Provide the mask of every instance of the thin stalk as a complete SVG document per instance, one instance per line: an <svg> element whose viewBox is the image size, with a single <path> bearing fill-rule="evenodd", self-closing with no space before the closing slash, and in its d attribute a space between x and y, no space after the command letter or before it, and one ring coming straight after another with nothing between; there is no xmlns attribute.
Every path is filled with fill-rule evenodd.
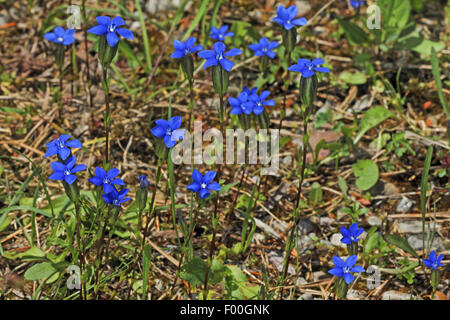
<svg viewBox="0 0 450 320"><path fill-rule="evenodd" d="M81 243L81 226L80 207L78 201L75 203L76 221L76 231L77 235L76 239L79 252L80 275L80 280L81 284L80 289L80 296L82 300L86 300L86 292L84 292L84 297L83 294L84 284L83 280L84 260L84 249Z"/></svg>
<svg viewBox="0 0 450 320"><path fill-rule="evenodd" d="M195 104L194 95L193 84L193 80L189 80L190 97L189 110L189 130L190 134L192 132L193 120L193 111Z"/></svg>
<svg viewBox="0 0 450 320"><path fill-rule="evenodd" d="M103 87L105 94L105 100L106 108L104 120L106 141L105 154L106 163L109 163L109 142L111 114L109 102L109 86L107 76L107 68L103 67Z"/></svg>
<svg viewBox="0 0 450 320"><path fill-rule="evenodd" d="M300 206L300 202L302 189L302 185L304 180L306 165L306 156L307 152L306 143L302 147L302 162L297 196L296 203L294 210L294 224L290 232L287 240L286 247L284 263L282 277L281 286L280 299L282 298L283 292L283 286L286 279L292 247L292 244L298 224L300 220L301 214L298 214L298 210L301 210ZM304 121L303 125L304 135L308 134L307 133L308 125L308 115L306 115ZM307 108L307 114L309 109Z"/></svg>
<svg viewBox="0 0 450 320"><path fill-rule="evenodd" d="M216 226L218 222L218 218L217 213L218 213L219 195L216 196L215 207L214 212L212 218L212 239L210 244L209 259L208 257L207 268L205 273L204 286L204 299L206 300L208 292L208 281L209 273L212 261L212 258L215 250L216 232ZM220 130L223 136L225 136L224 115L223 110L224 112L224 99L223 95L220 95L220 110L219 108ZM221 176L222 172L222 168L223 164L220 162L217 174L217 180L219 180Z"/></svg>
<svg viewBox="0 0 450 320"><path fill-rule="evenodd" d="M85 7L86 0L82 0L82 8L83 22L84 44L85 48L86 64L86 84L88 93L88 97L90 110L92 110L92 94L91 90L90 71L89 59L88 40L87 24L86 5Z"/></svg>

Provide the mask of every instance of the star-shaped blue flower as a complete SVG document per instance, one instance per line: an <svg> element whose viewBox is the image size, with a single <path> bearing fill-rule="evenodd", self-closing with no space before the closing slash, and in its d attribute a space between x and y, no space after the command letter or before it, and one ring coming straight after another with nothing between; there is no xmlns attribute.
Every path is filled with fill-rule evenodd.
<svg viewBox="0 0 450 320"><path fill-rule="evenodd" d="M66 160L72 151L68 148L81 148L82 146L81 142L78 140L73 139L75 140L67 141L72 137L69 135L60 135L60 137L51 142L47 143L46 145L48 148L47 152L45 153L44 157L47 157L52 156L58 154L62 160Z"/></svg>
<svg viewBox="0 0 450 320"><path fill-rule="evenodd" d="M206 198L210 195L210 191L221 191L221 186L217 183L213 181L216 175L216 171L208 171L203 178L202 174L196 169L194 169L192 174L193 182L186 188L194 192L199 192L202 199Z"/></svg>
<svg viewBox="0 0 450 320"><path fill-rule="evenodd" d="M70 29L64 30L64 28L58 26L56 27L55 27L53 32L51 32L44 34L44 38L49 41L59 44L61 44L66 45L64 46L70 45L75 41L74 34L75 34L75 30L74 29Z"/></svg>
<svg viewBox="0 0 450 320"><path fill-rule="evenodd" d="M253 87L252 89L249 89L248 86L244 86L243 92L247 93L248 96L250 96L257 93L258 89L257 87Z"/></svg>
<svg viewBox="0 0 450 320"><path fill-rule="evenodd" d="M173 58L182 58L185 56L190 55L190 54L203 49L202 45L198 45L194 46L195 42L196 42L196 38L192 37L183 42L178 40L174 40L173 45L176 51L172 53L170 57Z"/></svg>
<svg viewBox="0 0 450 320"><path fill-rule="evenodd" d="M152 134L159 138L163 139L164 142L168 149L169 148L174 147L177 141L183 139L184 135L184 129L179 129L181 125L181 116L173 116L169 121L162 119L156 120L156 126L151 129Z"/></svg>
<svg viewBox="0 0 450 320"><path fill-rule="evenodd" d="M125 28L118 28L121 26L126 25L124 21L120 16L116 16L115 18L111 20L110 17L104 16L98 16L96 19L99 25L93 27L88 30L88 32L98 35L102 36L106 35L107 42L111 47L115 47L119 40L118 33L122 37L131 40L135 39L133 33L129 30Z"/></svg>
<svg viewBox="0 0 450 320"><path fill-rule="evenodd" d="M288 69L295 72L300 72L304 78L307 78L312 76L317 72L327 73L330 71L329 68L323 67L317 67L320 65L325 63L324 59L319 58L315 58L312 62L308 59L298 59L297 64L291 65Z"/></svg>
<svg viewBox="0 0 450 320"><path fill-rule="evenodd" d="M109 193L114 189L113 185L124 185L124 183L122 179L118 178L116 178L120 171L116 168L112 168L106 172L103 168L99 167L95 167L95 176L92 177L88 180L92 183L97 186L102 186L105 193Z"/></svg>
<svg viewBox="0 0 450 320"><path fill-rule="evenodd" d="M232 32L227 32L227 31L229 27L228 25L225 25L219 28L213 27L211 29L210 37L213 39L220 41L224 41L226 37L230 37L234 36L234 33Z"/></svg>
<svg viewBox="0 0 450 320"><path fill-rule="evenodd" d="M353 8L359 8L359 7L364 5L365 1L363 0L350 0L350 3Z"/></svg>
<svg viewBox="0 0 450 320"><path fill-rule="evenodd" d="M338 256L334 256L332 259L334 264L336 267L328 271L331 274L338 277L344 277L345 283L349 284L354 280L354 276L350 273L353 272L365 272L364 268L360 266L355 266L355 264L357 260L357 255L353 255L349 257L348 257L346 261L345 262L340 258Z"/></svg>
<svg viewBox="0 0 450 320"><path fill-rule="evenodd" d="M272 59L275 58L276 54L275 52L271 51L279 46L279 43L275 41L270 42L267 38L264 37L259 40L259 43L249 45L249 48L254 51L254 55L257 56L267 56Z"/></svg>
<svg viewBox="0 0 450 320"><path fill-rule="evenodd" d="M242 54L242 51L238 49L231 49L225 53L226 47L225 43L220 42L216 42L213 46L213 50L207 50L201 51L198 55L202 58L207 59L204 66L204 70L211 66L215 66L220 64L226 71L230 72L235 63L225 58L230 57Z"/></svg>
<svg viewBox="0 0 450 320"><path fill-rule="evenodd" d="M248 93L243 90L237 98L233 97L229 97L228 101L232 108L231 107L230 113L232 114L236 114L238 115L243 113L247 114L251 114L252 110L252 106L245 106L245 105L248 101L249 95L248 97Z"/></svg>
<svg viewBox="0 0 450 320"><path fill-rule="evenodd" d="M106 203L112 205L120 207L121 204L130 200L130 198L126 197L125 199L125 197L129 190L128 188L123 189L119 191L116 190L116 188L113 188L111 192L106 194L102 194L102 197Z"/></svg>
<svg viewBox="0 0 450 320"><path fill-rule="evenodd" d="M63 180L69 184L72 184L76 179L75 173L86 169L87 167L83 164L75 166L76 160L76 156L71 156L73 157L68 158L64 164L59 162L55 162L51 163L51 168L55 171L49 177L49 179L54 180Z"/></svg>
<svg viewBox="0 0 450 320"><path fill-rule="evenodd" d="M306 24L307 22L306 18L296 18L298 11L296 5L293 5L288 8L286 8L281 5L277 7L277 16L273 20L281 25L287 30L289 30L296 26L301 26Z"/></svg>
<svg viewBox="0 0 450 320"><path fill-rule="evenodd" d="M427 268L434 269L438 269L438 267L440 267L444 265L441 261L444 257L444 255L442 254L438 257L435 251L431 251L433 252L430 252L429 257L428 259L423 259L423 263L425 264Z"/></svg>
<svg viewBox="0 0 450 320"><path fill-rule="evenodd" d="M245 103L245 107L247 108L251 108L254 114L257 115L261 114L264 110L264 106L274 106L276 101L272 100L266 100L267 98L270 94L270 92L266 90L267 91L263 91L259 96L256 92L250 96L249 97L249 102Z"/></svg>
<svg viewBox="0 0 450 320"><path fill-rule="evenodd" d="M340 241L345 244L350 245L354 242L357 242L361 239L357 238L364 232L363 228L358 228L358 223L353 223L348 229L344 227L340 227L340 231L343 237Z"/></svg>

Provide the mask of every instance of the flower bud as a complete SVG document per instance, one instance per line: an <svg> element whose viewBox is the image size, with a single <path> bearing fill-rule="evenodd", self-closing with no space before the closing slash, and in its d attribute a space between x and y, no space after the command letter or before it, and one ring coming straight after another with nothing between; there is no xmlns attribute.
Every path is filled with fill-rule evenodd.
<svg viewBox="0 0 450 320"><path fill-rule="evenodd" d="M343 277L339 277L336 281L335 288L338 299L345 299L347 295L348 288L348 284L345 281Z"/></svg>
<svg viewBox="0 0 450 320"><path fill-rule="evenodd" d="M286 53L289 54L292 52L295 47L297 38L297 33L296 28L293 28L289 30L287 30L283 28L282 33L282 38L283 44L286 50ZM290 58L288 57L287 57L288 59Z"/></svg>
<svg viewBox="0 0 450 320"><path fill-rule="evenodd" d="M189 81L192 81L194 76L193 74L194 70L194 67L193 58L191 54L188 54L183 57L181 62L182 68L185 74Z"/></svg>
<svg viewBox="0 0 450 320"><path fill-rule="evenodd" d="M56 44L55 59L56 64L61 71L63 66L64 60L64 46L61 42L61 44Z"/></svg>
<svg viewBox="0 0 450 320"><path fill-rule="evenodd" d="M316 99L317 94L318 82L316 75L313 75L313 76L305 78L306 77L302 77L300 81L300 101L302 105L302 106L307 108L311 106L314 102Z"/></svg>
<svg viewBox="0 0 450 320"><path fill-rule="evenodd" d="M221 97L223 97L227 91L228 88L229 74L225 69L223 69L221 65L216 65L218 66L213 66L213 76L212 76L214 88L217 94Z"/></svg>
<svg viewBox="0 0 450 320"><path fill-rule="evenodd" d="M433 292L435 292L440 281L440 270L437 269L433 269L431 272L431 284L433 288Z"/></svg>

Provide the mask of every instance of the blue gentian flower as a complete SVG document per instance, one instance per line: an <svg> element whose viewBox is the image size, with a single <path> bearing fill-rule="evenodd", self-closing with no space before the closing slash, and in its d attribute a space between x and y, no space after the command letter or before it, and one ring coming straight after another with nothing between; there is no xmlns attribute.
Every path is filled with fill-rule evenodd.
<svg viewBox="0 0 450 320"><path fill-rule="evenodd" d="M334 256L332 259L334 264L336 267L328 271L331 274L338 277L344 277L345 283L349 284L354 280L354 276L349 272L365 272L364 268L360 266L355 266L355 264L357 260L357 255L353 255L349 257L348 257L346 261L345 262L340 258L338 256Z"/></svg>
<svg viewBox="0 0 450 320"><path fill-rule="evenodd" d="M250 96L257 93L258 89L257 87L253 87L252 89L249 89L248 86L245 86L243 90L243 92L247 93L248 96Z"/></svg>
<svg viewBox="0 0 450 320"><path fill-rule="evenodd" d="M70 29L64 30L64 28L58 26L56 27L55 27L53 32L51 32L44 34L44 38L49 41L59 44L67 45L71 45L75 40L74 36L75 32L75 30L74 29Z"/></svg>
<svg viewBox="0 0 450 320"><path fill-rule="evenodd" d="M74 173L88 169L84 164L82 164L75 166L76 160L76 156L71 156L73 157L68 158L64 164L59 162L55 162L51 163L51 167L55 172L49 176L49 179L54 180L63 180L69 184L72 184L76 179Z"/></svg>
<svg viewBox="0 0 450 320"><path fill-rule="evenodd" d="M216 171L208 171L203 178L202 174L196 169L194 169L192 174L193 182L186 188L194 192L199 192L202 199L206 198L210 195L210 191L220 191L221 187L218 183L212 182L216 175Z"/></svg>
<svg viewBox="0 0 450 320"><path fill-rule="evenodd" d="M150 184L146 176L145 175L141 175L138 179L139 181L141 191L142 190L146 190L149 186Z"/></svg>
<svg viewBox="0 0 450 320"><path fill-rule="evenodd" d="M274 106L276 101L272 100L266 100L267 98L270 94L270 92L266 90L267 91L263 91L259 96L256 92L250 96L249 97L249 102L245 103L245 107L247 108L251 108L254 114L257 115L261 114L264 110L264 106Z"/></svg>
<svg viewBox="0 0 450 320"><path fill-rule="evenodd" d="M152 134L159 138L163 139L165 144L169 148L174 147L177 141L183 139L184 135L184 129L179 129L181 125L181 116L173 116L169 121L162 119L156 120L156 127L151 129Z"/></svg>
<svg viewBox="0 0 450 320"><path fill-rule="evenodd" d="M207 50L201 51L198 55L202 58L206 59L206 62L204 66L204 70L211 66L215 66L219 64L227 71L230 72L235 63L225 58L228 57L234 56L242 54L242 51L238 49L231 49L227 52L225 52L226 47L224 43L220 42L216 42L213 46L213 50Z"/></svg>
<svg viewBox="0 0 450 320"><path fill-rule="evenodd" d="M252 111L252 105L248 106L244 105L248 102L249 95L248 97L248 93L244 91L242 91L238 97L238 98L233 97L229 97L228 101L232 108L231 109L230 113L232 114L236 114L238 115L244 113L249 115ZM247 91L249 91L248 89L247 87Z"/></svg>
<svg viewBox="0 0 450 320"><path fill-rule="evenodd" d="M308 59L298 59L297 64L291 65L288 69L288 70L296 72L300 72L304 78L307 78L312 76L317 72L327 73L330 71L329 68L323 67L318 67L318 65L325 64L324 60L320 58L315 58L312 62Z"/></svg>
<svg viewBox="0 0 450 320"><path fill-rule="evenodd" d="M111 20L110 17L104 16L98 16L96 19L99 25L93 27L88 30L88 32L98 35L102 36L106 35L107 42L111 47L115 47L119 40L119 38L116 33L117 32L120 36L130 40L134 39L133 33L129 30L125 28L118 28L121 26L126 25L124 21L120 16L116 16L115 18Z"/></svg>
<svg viewBox="0 0 450 320"><path fill-rule="evenodd" d="M434 269L436 269L444 265L441 261L444 257L444 255L442 254L437 257L437 255L435 251L431 251L433 252L430 252L429 257L428 259L423 259L423 263L425 264L427 268Z"/></svg>
<svg viewBox="0 0 450 320"><path fill-rule="evenodd" d="M81 148L82 146L81 142L78 140L73 139L75 140L67 141L72 137L69 135L60 135L60 137L51 142L46 144L48 148L47 152L45 153L44 157L47 157L52 156L58 154L62 160L66 160L70 154L71 152L69 148Z"/></svg>
<svg viewBox="0 0 450 320"><path fill-rule="evenodd" d="M211 29L210 37L213 39L220 41L224 41L226 37L230 37L234 36L234 33L232 32L227 32L227 31L229 27L228 25L225 25L219 28L213 27Z"/></svg>
<svg viewBox="0 0 450 320"><path fill-rule="evenodd" d="M276 54L275 52L271 51L279 46L279 43L275 41L270 42L267 38L264 37L259 40L259 43L249 45L249 48L254 51L254 55L257 56L267 56L272 59L275 58Z"/></svg>
<svg viewBox="0 0 450 320"><path fill-rule="evenodd" d="M111 169L106 172L103 168L99 167L96 167L94 173L95 171L95 176L92 177L88 180L92 183L97 186L102 186L105 193L109 193L114 189L113 185L124 185L124 184L123 180L119 178L115 178L119 173L120 171L118 169L114 168Z"/></svg>
<svg viewBox="0 0 450 320"><path fill-rule="evenodd" d="M113 187L111 192L106 194L102 194L102 197L106 203L112 205L120 207L120 203L121 204L130 200L130 198L125 198L125 197L129 190L128 188L118 191Z"/></svg>
<svg viewBox="0 0 450 320"><path fill-rule="evenodd" d="M176 51L172 53L170 57L173 58L182 58L187 55L191 55L190 54L203 49L202 45L198 45L194 46L195 42L196 42L196 38L192 37L183 42L178 40L174 40L173 45Z"/></svg>
<svg viewBox="0 0 450 320"><path fill-rule="evenodd" d="M296 18L298 11L296 5L293 5L288 8L286 8L281 5L277 7L277 16L273 20L281 25L287 30L289 30L296 26L301 26L306 24L307 22L306 18Z"/></svg>
<svg viewBox="0 0 450 320"><path fill-rule="evenodd" d="M357 242L361 239L357 238L364 232L363 228L358 228L358 223L353 223L348 229L344 227L340 227L340 231L343 237L340 241L345 244L350 245L354 242Z"/></svg>
<svg viewBox="0 0 450 320"><path fill-rule="evenodd" d="M350 0L350 3L353 8L360 8L358 7L363 6L365 1L363 0Z"/></svg>

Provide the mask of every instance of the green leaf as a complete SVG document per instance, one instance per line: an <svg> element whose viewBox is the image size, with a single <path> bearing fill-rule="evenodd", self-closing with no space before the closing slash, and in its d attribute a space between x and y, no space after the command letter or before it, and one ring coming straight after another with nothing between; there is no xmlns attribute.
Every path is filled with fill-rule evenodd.
<svg viewBox="0 0 450 320"><path fill-rule="evenodd" d="M434 47L432 47L431 50L431 56L432 72L434 79L435 80L439 98L445 113L446 113L447 117L447 119L450 119L450 113L445 97L444 98L442 83L440 78L440 74L439 61L437 57L436 51Z"/></svg>
<svg viewBox="0 0 450 320"><path fill-rule="evenodd" d="M322 200L323 195L321 186L320 185L318 182L314 182L311 187L310 198L310 202L315 205L319 204Z"/></svg>
<svg viewBox="0 0 450 320"><path fill-rule="evenodd" d="M50 277L58 271L55 266L52 263L48 262L43 262L35 265L30 268L25 272L24 276L26 280L34 281L43 280L44 280Z"/></svg>
<svg viewBox="0 0 450 320"><path fill-rule="evenodd" d="M427 39L423 39L423 41L419 44L411 49L423 55L431 55L432 51L430 50L434 49L437 53L445 48L445 44L441 42L432 41Z"/></svg>
<svg viewBox="0 0 450 320"><path fill-rule="evenodd" d="M142 284L143 282L142 291L142 299L145 300L147 296L148 286L148 280L150 268L151 258L151 247L147 245L145 245L143 255L143 277Z"/></svg>
<svg viewBox="0 0 450 320"><path fill-rule="evenodd" d="M385 120L389 118L394 116L390 111L385 108L381 106L377 106L370 109L365 113L361 122L359 131L357 135L354 140L355 145L367 131L381 123Z"/></svg>
<svg viewBox="0 0 450 320"><path fill-rule="evenodd" d="M358 45L360 45L368 41L368 35L357 25L356 24L343 19L338 18L338 20L343 29L348 40L352 43Z"/></svg>
<svg viewBox="0 0 450 320"><path fill-rule="evenodd" d="M395 235L394 235L389 234L385 236L386 243L387 242L398 247L406 252L410 253L410 254L419 259L419 255L416 252L409 244L405 239Z"/></svg>
<svg viewBox="0 0 450 320"><path fill-rule="evenodd" d="M185 280L193 287L201 286L204 284L206 269L207 271L207 263L198 257L194 257L192 260L184 264L180 276ZM216 259L213 259L208 276L208 284L216 284L223 280L224 273L228 270L221 262Z"/></svg>
<svg viewBox="0 0 450 320"><path fill-rule="evenodd" d="M359 72L352 73L347 71L343 71L339 76L339 79L347 83L357 85L366 83L366 77L363 73Z"/></svg>
<svg viewBox="0 0 450 320"><path fill-rule="evenodd" d="M180 273L181 278L188 282L191 287L203 286L205 278L205 274L207 267L207 263L198 257L194 257L193 259L186 263L182 266L181 275Z"/></svg>
<svg viewBox="0 0 450 320"><path fill-rule="evenodd" d="M357 177L356 181L356 185L360 190L364 191L369 189L375 185L378 180L379 176L379 171L378 167L374 161L368 159L366 160L360 160L355 164L352 167L355 177Z"/></svg>

